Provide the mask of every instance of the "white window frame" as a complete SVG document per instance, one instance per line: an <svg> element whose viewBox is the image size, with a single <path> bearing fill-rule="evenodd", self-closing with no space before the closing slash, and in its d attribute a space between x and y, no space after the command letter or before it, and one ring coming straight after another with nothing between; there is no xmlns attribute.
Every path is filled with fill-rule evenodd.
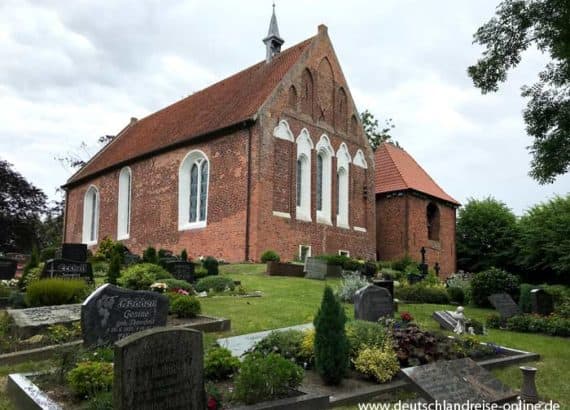
<svg viewBox="0 0 570 410"><path fill-rule="evenodd" d="M130 235L130 227L132 203L132 170L128 167L124 167L121 171L119 175L118 203L117 222L117 240L122 240L129 239Z"/></svg>
<svg viewBox="0 0 570 410"><path fill-rule="evenodd" d="M317 155L321 154L323 159L322 180L322 189L321 193L322 201L322 208L320 211L317 207L317 222L325 224L332 225L331 214L331 208L332 197L331 193L332 181L332 158L335 156L333 148L327 135L323 134L316 146ZM319 189L318 185L315 189Z"/></svg>
<svg viewBox="0 0 570 410"><path fill-rule="evenodd" d="M343 250L339 249L338 251L338 255L340 256L344 255L345 256L350 257L350 251L346 250Z"/></svg>
<svg viewBox="0 0 570 410"><path fill-rule="evenodd" d="M82 242L88 245L88 246L97 244L98 240L100 206L100 196L98 188L94 185L91 185L87 190L84 196L83 213ZM95 195L95 204L93 207L93 201L90 195Z"/></svg>
<svg viewBox="0 0 570 410"><path fill-rule="evenodd" d="M312 249L311 245L301 244L299 246L298 257L301 262L307 262L305 261L307 260L303 261L301 258L302 254L302 248L305 247L309 250L307 250L306 258L307 258L311 257L312 253Z"/></svg>
<svg viewBox="0 0 570 410"><path fill-rule="evenodd" d="M349 173L351 160L347 145L343 142L340 146L336 154L337 158L337 167L338 189L337 196L338 194L337 226L343 228L348 229L350 228L349 224L350 196L349 194L350 190L350 177Z"/></svg>
<svg viewBox="0 0 570 410"><path fill-rule="evenodd" d="M358 149L355 155L354 154L354 159L353 161L354 165L366 169L368 168L364 153L361 149Z"/></svg>
<svg viewBox="0 0 570 410"><path fill-rule="evenodd" d="M203 228L207 226L209 194L209 181L212 170L210 161L204 152L200 150L191 150L184 158L180 165L178 182L179 184L178 191L179 195L178 202L178 227L179 231L186 230ZM189 219L190 207L190 174L192 165L198 163L197 199L196 203L197 215L197 220L191 223ZM201 170L204 163L208 164L208 171L206 185L206 203L204 220L199 220L199 213L201 202L201 198L200 191L202 174Z"/></svg>
<svg viewBox="0 0 570 410"><path fill-rule="evenodd" d="M311 164L312 152L314 146L307 129L303 128L296 140L297 148L297 153L295 165L295 169L297 169L297 161L301 158L304 162L303 173L301 177L301 196L300 205L296 206L296 219L309 222L312 222L311 213ZM296 178L295 181L295 194L297 193Z"/></svg>

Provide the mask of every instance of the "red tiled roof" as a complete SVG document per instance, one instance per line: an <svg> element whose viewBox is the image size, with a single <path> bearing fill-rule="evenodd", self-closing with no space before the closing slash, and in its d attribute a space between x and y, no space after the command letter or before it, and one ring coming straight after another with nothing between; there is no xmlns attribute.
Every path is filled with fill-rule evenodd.
<svg viewBox="0 0 570 410"><path fill-rule="evenodd" d="M81 169L68 180L67 184L75 182L119 164L153 152L159 149L235 125L252 118L292 66L311 42L313 37L283 51L268 64L264 60L244 70L187 97L142 119L129 126L111 143L105 147L97 154Z"/></svg>
<svg viewBox="0 0 570 410"><path fill-rule="evenodd" d="M456 205L460 205L459 202L446 193L412 157L404 150L389 143L383 143L377 149L375 153L375 179L376 193L385 193L406 190L415 190L436 198L449 202Z"/></svg>

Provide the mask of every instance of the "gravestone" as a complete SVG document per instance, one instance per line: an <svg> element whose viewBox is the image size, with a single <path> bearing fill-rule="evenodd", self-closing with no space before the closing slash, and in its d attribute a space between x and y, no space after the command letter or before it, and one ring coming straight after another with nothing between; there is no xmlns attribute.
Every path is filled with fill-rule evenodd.
<svg viewBox="0 0 570 410"><path fill-rule="evenodd" d="M135 264L140 262L142 258L139 255L128 252L125 252L123 256L123 263L128 266L131 265Z"/></svg>
<svg viewBox="0 0 570 410"><path fill-rule="evenodd" d="M305 278L323 280L327 277L340 277L342 272L342 267L335 265L328 265L326 260L321 258L313 257L307 257L305 264L305 271L306 273Z"/></svg>
<svg viewBox="0 0 570 410"><path fill-rule="evenodd" d="M193 283L195 280L194 272L195 266L193 263L182 261L177 259L166 263L166 269L177 279L184 280L188 282Z"/></svg>
<svg viewBox="0 0 570 410"><path fill-rule="evenodd" d="M488 371L469 358L447 361L439 361L429 364L401 369L402 374L417 388L425 399L431 402L464 403L468 402L473 403L502 403L515 398L518 393L503 384Z"/></svg>
<svg viewBox="0 0 570 410"><path fill-rule="evenodd" d="M530 293L531 297L532 313L541 315L546 316L550 314L554 311L554 304L552 296L543 289L533 289Z"/></svg>
<svg viewBox="0 0 570 410"><path fill-rule="evenodd" d="M354 296L354 303L355 319L371 321L376 322L380 318L385 316L389 317L393 317L394 307L393 298L388 290L374 285L367 285L356 292Z"/></svg>
<svg viewBox="0 0 570 410"><path fill-rule="evenodd" d="M203 351L202 332L188 329L156 328L133 334L115 343L113 401L115 410L194 409L204 410L206 406L203 373Z"/></svg>
<svg viewBox="0 0 570 410"><path fill-rule="evenodd" d="M75 279L80 278L92 282L93 280L93 276L92 267L90 263L74 261L75 260L61 259L51 259L46 262L42 271L41 276L42 279L49 278L54 278Z"/></svg>
<svg viewBox="0 0 570 410"><path fill-rule="evenodd" d="M61 259L65 259L74 261L79 262L87 262L87 245L80 243L63 243L61 251Z"/></svg>
<svg viewBox="0 0 570 410"><path fill-rule="evenodd" d="M17 269L18 262L13 259L2 257L0 257L0 280L9 280L14 278L16 273Z"/></svg>
<svg viewBox="0 0 570 410"><path fill-rule="evenodd" d="M506 293L500 293L489 296L489 300L495 309L498 310L500 315L502 319L507 319L514 316L521 314L521 311L519 307L514 301L510 295Z"/></svg>
<svg viewBox="0 0 570 410"><path fill-rule="evenodd" d="M84 344L88 346L95 345L104 345L116 341L134 333L151 328L166 325L169 305L168 298L164 295L156 292L127 290L110 284L105 284L93 292L83 303L81 307L81 325Z"/></svg>
<svg viewBox="0 0 570 410"><path fill-rule="evenodd" d="M453 312L449 311L435 311L432 315L433 319L437 321L441 327L447 330L454 331L457 325L457 320L453 316Z"/></svg>
<svg viewBox="0 0 570 410"><path fill-rule="evenodd" d="M372 280L373 284L380 287L384 288L388 290L392 296L393 299L394 295L394 281L392 280Z"/></svg>
<svg viewBox="0 0 570 410"><path fill-rule="evenodd" d="M30 337L38 333L45 328L51 325L60 324L69 324L80 320L81 305L77 304L69 305L47 306L33 308L21 309L8 309L6 313L13 319L14 325L12 328L14 335L24 338Z"/></svg>

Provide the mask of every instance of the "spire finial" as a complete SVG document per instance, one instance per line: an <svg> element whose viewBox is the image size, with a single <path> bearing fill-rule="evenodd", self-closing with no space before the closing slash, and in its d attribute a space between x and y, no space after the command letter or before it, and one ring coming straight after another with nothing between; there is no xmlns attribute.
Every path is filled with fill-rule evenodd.
<svg viewBox="0 0 570 410"><path fill-rule="evenodd" d="M273 1L272 6L273 9L269 27L267 36L263 40L266 46L266 62L270 62L276 54L280 53L281 46L285 41L280 37L275 10L275 1Z"/></svg>

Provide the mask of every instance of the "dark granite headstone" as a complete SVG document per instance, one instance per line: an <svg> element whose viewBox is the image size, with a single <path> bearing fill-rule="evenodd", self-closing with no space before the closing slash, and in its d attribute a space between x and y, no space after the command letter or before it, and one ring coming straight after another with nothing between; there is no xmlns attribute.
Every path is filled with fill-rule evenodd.
<svg viewBox="0 0 570 410"><path fill-rule="evenodd" d="M87 262L87 245L80 243L63 243L61 251L61 259L65 259L80 262Z"/></svg>
<svg viewBox="0 0 570 410"><path fill-rule="evenodd" d="M163 257L158 260L158 264L164 268L166 269L167 268L167 264L171 262L179 261L180 260L176 257L172 256L167 256L169 257Z"/></svg>
<svg viewBox="0 0 570 410"><path fill-rule="evenodd" d="M431 316L439 323L441 327L447 330L454 331L457 324L457 320L453 317L452 312L448 311L435 311Z"/></svg>
<svg viewBox="0 0 570 410"><path fill-rule="evenodd" d="M364 263L360 268L360 273L366 277L369 278L373 277L376 273L378 269L376 263L368 261L369 262Z"/></svg>
<svg viewBox="0 0 570 410"><path fill-rule="evenodd" d="M514 301L510 295L506 293L500 293L489 296L489 300L493 306L499 313L502 319L507 319L514 316L521 314L521 311L519 307Z"/></svg>
<svg viewBox="0 0 570 410"><path fill-rule="evenodd" d="M394 281L392 280L372 280L373 284L380 287L385 288L389 291L393 298L394 296Z"/></svg>
<svg viewBox="0 0 570 410"><path fill-rule="evenodd" d="M541 315L546 316L550 314L554 311L554 304L552 296L543 289L533 289L530 293L531 297L532 313Z"/></svg>
<svg viewBox="0 0 570 410"><path fill-rule="evenodd" d="M140 331L155 327L166 326L169 302L166 296L156 292L127 290L110 284L105 284L93 292L83 303L81 309L81 325L84 344L88 346L95 345L103 345L113 342Z"/></svg>
<svg viewBox="0 0 570 410"><path fill-rule="evenodd" d="M139 255L128 252L126 252L123 256L123 263L128 266L131 265L141 262L141 258Z"/></svg>
<svg viewBox="0 0 570 410"><path fill-rule="evenodd" d="M402 374L415 385L425 399L431 402L464 403L468 402L473 403L502 403L515 398L518 393L503 384L488 371L469 358L447 361L439 361L429 364L401 369Z"/></svg>
<svg viewBox="0 0 570 410"><path fill-rule="evenodd" d="M92 267L90 263L81 262L64 259L51 259L46 262L42 271L41 276L42 279L49 278L56 278L73 279L80 278L89 281L93 281L93 276Z"/></svg>
<svg viewBox="0 0 570 410"><path fill-rule="evenodd" d="M133 334L115 343L113 401L115 410L194 409L204 410L206 406L203 373L203 345L201 332L189 329L155 328Z"/></svg>
<svg viewBox="0 0 570 410"><path fill-rule="evenodd" d="M16 273L17 269L18 262L16 260L3 257L0 257L0 280L8 280L13 279Z"/></svg>
<svg viewBox="0 0 570 410"><path fill-rule="evenodd" d="M167 263L165 268L177 279L184 280L190 283L194 283L195 279L194 273L195 265L192 263L179 260L175 260Z"/></svg>
<svg viewBox="0 0 570 410"><path fill-rule="evenodd" d="M392 317L394 310L394 305L392 296L388 290L374 285L367 285L356 292L354 296L354 303L355 319L371 321L376 322L380 318L385 316Z"/></svg>

